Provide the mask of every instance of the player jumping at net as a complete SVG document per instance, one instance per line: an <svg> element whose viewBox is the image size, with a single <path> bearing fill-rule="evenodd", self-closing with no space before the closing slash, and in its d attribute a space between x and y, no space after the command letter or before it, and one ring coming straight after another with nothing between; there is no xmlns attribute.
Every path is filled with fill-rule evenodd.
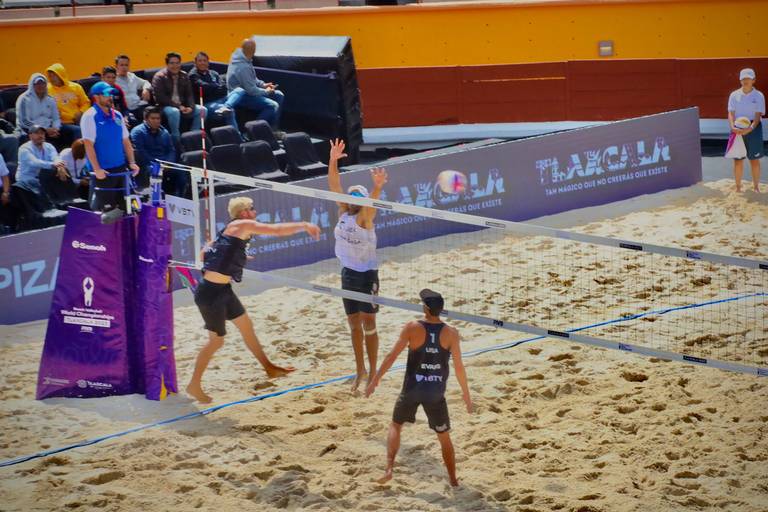
<svg viewBox="0 0 768 512"><path fill-rule="evenodd" d="M365 207L339 202L339 219L334 229L335 243L335 254L342 264L341 279L342 289L368 294L377 295L379 288L378 265L376 254L377 242L374 221L377 209L370 207ZM376 321L377 305L343 298L344 308L350 328L356 367L356 376L353 381L352 392L356 391L365 377L370 381L377 364L378 340ZM339 174L338 160L347 156L344 152L345 143L338 139L331 142L328 178L330 191L344 194ZM370 197L374 199L379 198L383 187L387 180L387 172L383 169L374 167L371 171L373 187ZM347 193L352 196L361 197L369 197L368 190L363 185L353 185L348 188ZM370 375L365 369L363 341L368 356Z"/></svg>
<svg viewBox="0 0 768 512"><path fill-rule="evenodd" d="M213 399L203 391L201 382L203 374L215 352L224 345L225 320L231 320L239 330L248 348L260 363L270 378L282 376L295 370L292 366L282 367L273 364L267 357L254 331L253 324L231 286L231 281L240 282L247 259L246 248L251 237L257 235L288 236L304 231L317 240L321 231L317 225L305 222L266 224L257 221L252 199L247 197L235 197L228 202L228 210L231 221L203 251L203 278L195 292L195 300L209 332L209 340L197 356L194 372L186 392L202 403L210 403Z"/></svg>
<svg viewBox="0 0 768 512"><path fill-rule="evenodd" d="M407 366L402 388L395 405L387 439L387 464L384 476L377 482L384 483L392 478L395 459L399 449L402 426L405 422L414 423L417 410L420 404L425 411L430 428L436 432L451 485L458 486L455 467L455 453L449 432L451 427L445 396L446 385L449 374L449 360L452 355L456 375L468 413L472 414L473 406L461 354L459 333L456 329L442 322L439 317L444 307L444 299L440 294L428 289L420 291L424 315L422 320L408 322L402 330L398 341L383 361L381 366L366 390L366 398L373 394L383 376L390 368L402 351L408 346Z"/></svg>

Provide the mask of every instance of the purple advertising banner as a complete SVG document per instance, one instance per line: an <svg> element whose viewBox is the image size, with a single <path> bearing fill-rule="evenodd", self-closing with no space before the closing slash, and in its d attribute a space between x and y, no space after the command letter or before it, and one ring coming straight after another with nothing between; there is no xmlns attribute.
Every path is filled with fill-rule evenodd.
<svg viewBox="0 0 768 512"><path fill-rule="evenodd" d="M133 248L135 244L135 218L126 218L112 225L102 225L98 213L71 208L67 218L60 254L60 265L50 312L38 379L37 398L60 397L93 397L129 393L133 392L129 369L130 362L129 345L132 330L126 305L131 296L131 286L133 282Z"/></svg>
<svg viewBox="0 0 768 512"><path fill-rule="evenodd" d="M135 335L130 344L136 349L132 355L131 368L135 391L146 395L147 399L158 400L163 399L168 393L178 393L175 365L173 337L173 304L168 277L168 262L171 258L171 224L165 217L165 209L145 205L140 212L135 267L136 273L133 288L133 319Z"/></svg>
<svg viewBox="0 0 768 512"><path fill-rule="evenodd" d="M382 199L397 202L506 220L520 221L579 208L603 204L664 190L692 185L702 178L698 117L698 109L692 108L597 126L476 148L387 165L389 177ZM250 190L236 194L254 197L259 220L266 222L305 220L318 223L324 230L318 243L302 234L286 238L258 237L250 244L251 260L248 267L258 270L268 270L311 263L327 257L333 250L333 229L337 215L335 205L326 201L296 196L277 198L286 195L264 190ZM0 251L0 324L46 317L47 309L25 302L35 313L19 314L24 295L14 291L23 290L33 271L19 271L28 261L15 255L16 248L4 242ZM380 248L425 238L476 229L465 225L380 211L375 219ZM435 184L437 173L447 169L462 171L470 181L466 194L446 196ZM192 227L173 226L174 259L191 260L196 249L191 247ZM342 173L342 185L371 184L367 171ZM43 271L54 265L57 254L46 245L46 252L37 254L38 265ZM226 205L230 195L218 197L216 208L219 224L226 222ZM327 189L327 178L321 177L297 183L312 188ZM39 304L50 298L50 288L35 298ZM43 272L38 278L47 284L51 282L51 274ZM19 236L2 239L20 242Z"/></svg>
<svg viewBox="0 0 768 512"><path fill-rule="evenodd" d="M389 201L512 221L519 221L695 184L702 178L697 109L693 108L604 125L397 163L387 167L389 179L380 198ZM249 269L264 271L312 263L333 255L333 229L337 219L337 206L329 201L262 190L250 190L217 198L216 211L220 227L226 220L226 204L233 195L247 195L254 198L258 221L267 222L311 221L323 229L319 242L303 234L285 238L258 236L249 244ZM379 247L394 246L436 236L480 229L473 226L380 210L375 221ZM467 191L462 194L445 194L435 183L437 175L446 168L461 171L468 177ZM357 184L371 185L367 171L342 173L342 187ZM297 183L310 188L328 189L327 177L319 177Z"/></svg>

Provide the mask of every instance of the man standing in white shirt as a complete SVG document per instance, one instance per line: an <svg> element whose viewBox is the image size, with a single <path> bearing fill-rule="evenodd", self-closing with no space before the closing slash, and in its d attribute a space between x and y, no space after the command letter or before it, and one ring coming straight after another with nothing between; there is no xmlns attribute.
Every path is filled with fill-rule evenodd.
<svg viewBox="0 0 768 512"><path fill-rule="evenodd" d="M746 158L750 161L753 190L759 193L760 160L764 155L761 119L765 112L765 99L763 93L754 88L754 84L756 77L754 70L749 68L741 69L739 78L743 86L730 94L728 105L728 118L731 131L742 136L747 150ZM734 176L736 184L736 191L741 193L741 182L743 173L744 159L734 159ZM746 117L751 123L749 127L742 129L735 127L734 122L741 117Z"/></svg>

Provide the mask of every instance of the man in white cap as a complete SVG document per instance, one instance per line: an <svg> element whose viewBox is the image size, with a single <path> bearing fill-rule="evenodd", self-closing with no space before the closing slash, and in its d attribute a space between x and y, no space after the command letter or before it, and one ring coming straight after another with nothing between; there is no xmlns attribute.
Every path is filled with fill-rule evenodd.
<svg viewBox="0 0 768 512"><path fill-rule="evenodd" d="M335 241L335 253L342 266L341 277L342 289L373 295L378 294L379 284L377 259L376 255L377 241L374 220L377 210L374 208L339 202L339 219L334 230ZM351 332L352 342L356 365L356 376L353 382L352 391L356 392L366 375L369 383L377 364L378 340L376 321L377 305L345 298L343 302ZM328 178L330 191L343 194L337 161L347 156L344 152L345 146L343 140L331 140ZM370 170L374 187L370 197L374 199L378 199L387 180L387 174L384 169L377 168ZM369 197L369 191L361 184L348 187L347 193L354 197ZM363 341L368 357L370 373L365 369Z"/></svg>
<svg viewBox="0 0 768 512"><path fill-rule="evenodd" d="M750 161L753 190L759 193L760 165L760 158L764 156L761 119L765 112L765 99L763 93L754 88L756 77L754 70L746 67L740 71L739 77L742 87L731 93L728 102L728 114L729 124L732 132L742 136L747 150L746 158ZM744 159L734 159L734 176L736 184L736 191L740 193L744 163ZM745 117L750 120L750 125L746 128L739 128L735 126L735 120L741 117Z"/></svg>

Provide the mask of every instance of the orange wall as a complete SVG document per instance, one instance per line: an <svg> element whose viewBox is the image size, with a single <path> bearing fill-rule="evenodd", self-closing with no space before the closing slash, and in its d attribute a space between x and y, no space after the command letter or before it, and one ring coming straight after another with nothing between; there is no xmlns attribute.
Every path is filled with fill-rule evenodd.
<svg viewBox="0 0 768 512"><path fill-rule="evenodd" d="M110 63L118 52L132 55L134 68L161 66L164 53L173 49L189 59L202 48L216 60L225 60L243 37L253 34L316 35L351 35L358 68L497 64L597 59L597 41L605 39L614 40L617 58L708 58L768 55L768 37L758 31L758 20L768 20L768 0L605 0L579 1L540 0L498 4L425 4L391 7L335 8L305 10L234 12L211 12L60 19L0 21L0 83L26 83L30 74L58 61L63 63L74 77L83 77Z"/></svg>

